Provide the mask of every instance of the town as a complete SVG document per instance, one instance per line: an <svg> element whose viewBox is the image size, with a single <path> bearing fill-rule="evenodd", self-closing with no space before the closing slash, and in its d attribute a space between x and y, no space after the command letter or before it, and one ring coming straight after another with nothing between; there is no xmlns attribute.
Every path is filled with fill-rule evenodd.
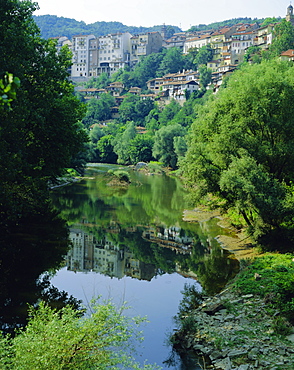
<svg viewBox="0 0 294 370"><path fill-rule="evenodd" d="M213 30L174 33L172 37L167 38L166 25L162 26L161 32L149 32L138 35L132 35L128 32L110 34L98 37L92 35L76 35L70 40L66 37L56 37L58 50L64 45L68 45L73 55L70 77L73 82L87 81L91 78L99 76L104 73L110 77L121 69L132 68L145 57L153 53L157 53L164 48L178 48L183 54L187 54L193 50L208 46L212 49L213 58L207 62L207 66L211 71L211 84L216 92L226 76L232 73L243 60L248 48L254 46L258 47L262 50L267 50L271 44L274 36L275 23L271 23L261 27L256 23L242 23L229 27L223 27L217 31ZM155 78L147 82L148 89L151 95L142 94L143 99L148 97L154 100L156 96L166 100L174 99L180 102L186 101L186 92L191 93L199 89L199 72L192 70L183 70L173 74L169 74L159 78ZM97 97L102 93L109 92L118 98L124 90L124 84L115 81L104 89L89 88L80 90L86 98ZM293 6L289 5L286 12L286 20L294 25ZM281 59L294 60L294 53L291 49L282 53ZM141 95L141 88L134 86L129 92L137 95Z"/></svg>

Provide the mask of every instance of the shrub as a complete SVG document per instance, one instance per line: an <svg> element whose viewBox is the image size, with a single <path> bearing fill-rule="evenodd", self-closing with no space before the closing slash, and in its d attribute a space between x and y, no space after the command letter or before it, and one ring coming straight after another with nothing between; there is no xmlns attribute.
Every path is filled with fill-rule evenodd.
<svg viewBox="0 0 294 370"><path fill-rule="evenodd" d="M128 172L126 171L120 170L116 170L118 171L114 171L113 174L120 180L118 181L130 183L131 182L130 180L130 176Z"/></svg>

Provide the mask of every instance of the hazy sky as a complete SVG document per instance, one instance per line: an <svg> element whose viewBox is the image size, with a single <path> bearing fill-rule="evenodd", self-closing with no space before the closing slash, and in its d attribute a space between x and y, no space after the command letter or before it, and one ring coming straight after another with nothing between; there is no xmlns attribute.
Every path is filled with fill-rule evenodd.
<svg viewBox="0 0 294 370"><path fill-rule="evenodd" d="M285 17L287 8L290 4L290 0L208 0L102 0L36 0L41 8L34 14L39 15L48 14L71 18L88 23L93 23L97 21L117 21L129 26L149 26L165 24L178 26L186 31L191 25L206 24L218 21L241 17L261 18L272 17Z"/></svg>

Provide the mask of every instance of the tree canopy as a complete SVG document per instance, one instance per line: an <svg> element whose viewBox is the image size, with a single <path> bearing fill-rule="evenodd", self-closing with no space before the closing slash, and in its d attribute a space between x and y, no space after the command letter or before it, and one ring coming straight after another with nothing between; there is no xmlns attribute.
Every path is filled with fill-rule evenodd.
<svg viewBox="0 0 294 370"><path fill-rule="evenodd" d="M211 193L223 201L222 205L225 209L232 207L236 209L243 215L246 222L255 227L261 223L266 227L273 228L280 227L291 220L293 216L293 202L291 188L291 183L293 179L294 141L294 108L292 103L294 96L294 87L293 68L291 64L277 60L271 60L257 64L244 66L230 78L226 87L208 101L193 124L189 139L188 150L183 168L187 180L197 201Z"/></svg>
<svg viewBox="0 0 294 370"><path fill-rule="evenodd" d="M133 349L131 339L135 336L140 339L136 329L143 320L137 317L130 319L123 315L123 306L120 310L111 303L99 304L97 302L90 307L92 313L87 317L81 318L77 311L68 306L59 311L53 309L43 303L36 309L31 308L29 322L25 329L19 331L15 338L0 338L0 365L2 370L19 369L25 370L34 369L42 370L53 369L59 370L82 369L100 369L155 369L156 366L147 365L142 367L133 360L132 355Z"/></svg>

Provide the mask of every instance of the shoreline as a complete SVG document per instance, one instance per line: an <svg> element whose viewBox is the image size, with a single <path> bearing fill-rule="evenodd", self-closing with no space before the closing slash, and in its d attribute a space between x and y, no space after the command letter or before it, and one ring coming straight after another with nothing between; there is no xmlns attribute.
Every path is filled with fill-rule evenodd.
<svg viewBox="0 0 294 370"><path fill-rule="evenodd" d="M278 319L283 319L278 311L271 308L264 298L258 297L252 294L242 295L232 289L233 283L238 277L238 273L234 280L227 284L223 291L211 297L206 297L197 309L191 309L179 317L180 327L175 332L172 338L173 347L180 353L192 352L202 360L202 369L225 370L294 370L294 331L292 326L292 334L284 335L275 334L275 326ZM246 235L244 230L237 230L230 225L227 219L222 216L217 210L211 212L203 207L192 210L184 210L183 220L189 222L201 222L218 217L220 226L233 231L234 236L220 235L216 238L222 248L234 254L236 259L249 261L264 254L258 252Z"/></svg>

